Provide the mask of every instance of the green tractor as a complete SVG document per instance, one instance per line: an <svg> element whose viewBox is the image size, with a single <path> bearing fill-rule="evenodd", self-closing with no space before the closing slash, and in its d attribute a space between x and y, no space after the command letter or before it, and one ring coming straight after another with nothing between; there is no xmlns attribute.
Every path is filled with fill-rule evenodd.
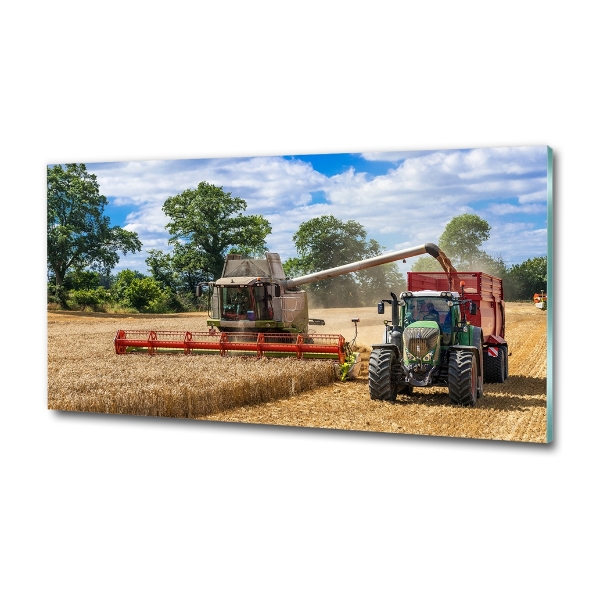
<svg viewBox="0 0 600 600"><path fill-rule="evenodd" d="M477 315L478 307L476 302L456 292L424 290L402 292L399 300L395 294L391 293L392 300L382 300L378 305L378 314L384 314L385 303L391 304L392 321L386 321L382 344L374 344L369 363L369 391L372 399L395 401L398 394L411 394L414 387L447 386L452 404L472 407L483 394L483 339L481 327L470 324L467 315Z"/></svg>

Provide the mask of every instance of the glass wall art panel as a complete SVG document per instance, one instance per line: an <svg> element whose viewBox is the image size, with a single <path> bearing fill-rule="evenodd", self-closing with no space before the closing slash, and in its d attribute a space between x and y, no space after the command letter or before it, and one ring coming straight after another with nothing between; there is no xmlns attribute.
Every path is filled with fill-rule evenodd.
<svg viewBox="0 0 600 600"><path fill-rule="evenodd" d="M48 408L52 410L226 422L392 434L546 443L553 440L551 323L553 312L552 225L553 152L547 145L454 149L60 164L47 165L47 206Z"/></svg>

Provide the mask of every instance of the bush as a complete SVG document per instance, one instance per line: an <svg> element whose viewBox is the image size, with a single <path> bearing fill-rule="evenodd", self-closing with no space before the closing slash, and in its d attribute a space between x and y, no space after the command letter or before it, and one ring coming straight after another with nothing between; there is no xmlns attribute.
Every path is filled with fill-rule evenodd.
<svg viewBox="0 0 600 600"><path fill-rule="evenodd" d="M126 304L142 312L164 312L168 301L168 297L162 290L159 284L152 278L146 277L142 279L133 279L123 292L123 296Z"/></svg>
<svg viewBox="0 0 600 600"><path fill-rule="evenodd" d="M70 293L69 297L80 310L84 310L87 308L91 308L95 313L102 309L102 305L108 301L110 297L106 289L102 287L91 290L87 290L83 289L79 290L75 290Z"/></svg>

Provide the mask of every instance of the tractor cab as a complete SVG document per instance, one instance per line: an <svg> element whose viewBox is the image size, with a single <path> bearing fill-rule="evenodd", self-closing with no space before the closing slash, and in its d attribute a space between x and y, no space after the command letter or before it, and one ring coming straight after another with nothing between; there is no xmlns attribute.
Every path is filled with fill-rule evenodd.
<svg viewBox="0 0 600 600"><path fill-rule="evenodd" d="M450 342L453 324L457 325L461 315L453 302L460 300L458 293L427 291L422 292L405 292L401 294L401 309L400 322L406 327L418 322L433 322L438 324L442 335L442 344L447 346ZM455 313L453 318L453 309Z"/></svg>

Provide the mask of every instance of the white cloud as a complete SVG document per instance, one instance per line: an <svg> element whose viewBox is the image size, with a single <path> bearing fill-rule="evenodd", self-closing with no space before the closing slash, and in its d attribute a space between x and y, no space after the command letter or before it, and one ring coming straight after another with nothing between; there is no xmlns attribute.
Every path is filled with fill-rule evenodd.
<svg viewBox="0 0 600 600"><path fill-rule="evenodd" d="M506 203L504 204L495 204L488 209L491 214L499 216L523 214L522 215L528 214L530 215L539 214L545 214L547 211L547 206L544 204L532 204L521 206L519 206Z"/></svg>
<svg viewBox="0 0 600 600"><path fill-rule="evenodd" d="M433 152L430 150L423 150L421 151L401 151L379 152L369 152L361 153L360 156L367 161L380 161L397 163L407 159L427 155Z"/></svg>
<svg viewBox="0 0 600 600"><path fill-rule="evenodd" d="M227 158L223 159L110 163L88 166L89 171L96 173L103 195L115 197L114 206L132 206L126 221L127 229L138 232L147 251L152 244L163 249L167 248L168 235L164 228L168 221L161 209L166 198L198 185L199 181L208 181L247 201L249 214L262 214L270 221L273 230L267 239L268 248L281 254L283 259L296 254L292 238L301 223L311 218L329 214L344 220L353 219L361 223L373 237L388 248L407 247L438 240L446 225L457 214L472 212L487 220L493 228L489 247L504 247L510 239L514 252L529 253L522 239L502 237L503 226L508 217L530 219L546 211L546 147L520 147L407 153L366 153L361 156L370 160L405 160L385 174L371 178L352 169L330 177L314 170L310 164L300 159L286 160L280 157ZM528 237L527 241L539 248L539 240ZM314 193L319 194L321 203L312 203ZM146 269L140 256L140 270Z"/></svg>
<svg viewBox="0 0 600 600"><path fill-rule="evenodd" d="M519 203L529 203L534 202L547 204L547 193L545 179L543 185L543 189L530 193L524 194L519 196Z"/></svg>

